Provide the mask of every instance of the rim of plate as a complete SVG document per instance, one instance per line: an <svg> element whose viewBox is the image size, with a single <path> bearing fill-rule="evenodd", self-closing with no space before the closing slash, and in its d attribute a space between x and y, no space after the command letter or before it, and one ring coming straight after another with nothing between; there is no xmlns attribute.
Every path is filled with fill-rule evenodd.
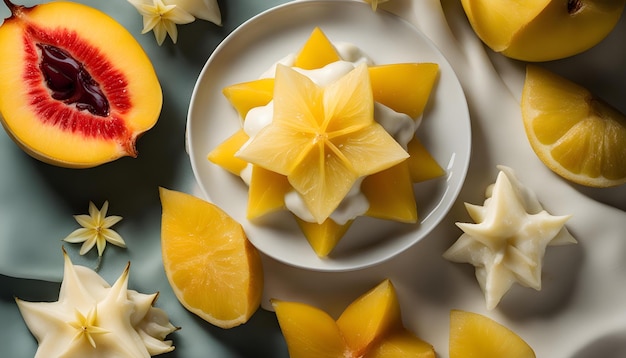
<svg viewBox="0 0 626 358"><path fill-rule="evenodd" d="M254 16L232 31L215 49L205 64L195 84L190 101L186 130L186 147L196 182L205 198L219 206L242 225L249 239L261 253L290 266L317 271L351 271L379 264L404 251L428 235L445 217L456 200L461 189L468 169L471 149L471 128L466 98L452 67L434 43L409 22L380 8L375 13L369 4L353 0L300 0L279 5ZM439 64L440 75L428 103L418 134L431 153L447 172L447 176L416 185L419 224L405 224L365 217L358 217L328 258L318 258L288 212L273 214L264 222L250 222L245 216L247 201L247 186L237 177L207 160L208 152L240 128L240 120L235 111L221 93L221 89L232 84L256 79L276 62L288 54L297 52L315 26L319 26L332 41L349 42L356 44L378 64L408 62L435 62ZM404 46L398 40L409 39L419 46ZM445 141L432 140L431 134L444 134ZM395 41L389 41L386 36L397 30L402 32L393 33ZM378 30L383 33L377 39L375 35ZM381 46L383 51L372 51ZM453 101L444 101L444 95Z"/></svg>

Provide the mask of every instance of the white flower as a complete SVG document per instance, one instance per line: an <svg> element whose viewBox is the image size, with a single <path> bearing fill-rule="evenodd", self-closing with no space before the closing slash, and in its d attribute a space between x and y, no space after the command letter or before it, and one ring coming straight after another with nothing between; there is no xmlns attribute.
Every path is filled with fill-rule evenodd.
<svg viewBox="0 0 626 358"><path fill-rule="evenodd" d="M185 24L193 22L195 20L194 16L174 4L167 5L161 0L128 0L138 11L143 17L143 26L142 34L153 31L158 44L161 45L164 41L167 33L175 44L176 43L178 34L176 24Z"/></svg>
<svg viewBox="0 0 626 358"><path fill-rule="evenodd" d="M101 257L107 242L120 247L126 247L125 242L119 234L110 228L123 218L119 216L106 216L108 208L108 201L105 201L100 211L91 201L89 204L89 215L75 215L74 218L83 227L73 231L63 240L72 243L83 243L79 254L83 255L96 245L99 257Z"/></svg>
<svg viewBox="0 0 626 358"><path fill-rule="evenodd" d="M142 34L153 31L158 44L161 45L164 41L168 33L174 44L176 43L178 34L176 25L181 24L185 24L193 22L196 18L212 22L221 26L221 13L216 0L128 0L138 11L143 17L143 27Z"/></svg>

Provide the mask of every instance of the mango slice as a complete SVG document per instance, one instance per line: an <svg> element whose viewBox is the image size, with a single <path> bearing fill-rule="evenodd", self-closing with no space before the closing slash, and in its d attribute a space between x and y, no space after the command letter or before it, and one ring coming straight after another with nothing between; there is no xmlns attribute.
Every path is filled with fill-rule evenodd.
<svg viewBox="0 0 626 358"><path fill-rule="evenodd" d="M341 59L335 48L324 33L319 27L316 27L302 48L297 55L293 66L308 70L320 68L337 61Z"/></svg>
<svg viewBox="0 0 626 358"><path fill-rule="evenodd" d="M388 169L364 178L361 189L369 201L369 208L366 215L377 218L409 223L415 223L418 218L416 201L415 201L413 185L409 168L408 163L405 161Z"/></svg>
<svg viewBox="0 0 626 358"><path fill-rule="evenodd" d="M245 161L234 156L235 154L249 138L242 128L234 134L211 151L207 156L208 160L218 165L232 173L239 176L242 170L249 164Z"/></svg>
<svg viewBox="0 0 626 358"><path fill-rule="evenodd" d="M223 88L222 93L236 110L241 118L244 119L250 109L267 105L273 99L274 82L274 78L265 78L236 84Z"/></svg>
<svg viewBox="0 0 626 358"><path fill-rule="evenodd" d="M370 80L372 85L374 100L400 113L404 113L415 119L422 114L427 103L439 73L439 66L435 63L401 63L399 64L392 64L375 66L369 67Z"/></svg>
<svg viewBox="0 0 626 358"><path fill-rule="evenodd" d="M414 137L408 144L408 152L410 156L407 160L407 162L411 178L414 183L422 182L428 180L440 177L445 175L445 171L434 158L427 149L417 137Z"/></svg>
<svg viewBox="0 0 626 358"><path fill-rule="evenodd" d="M395 290L390 280L386 279L375 287L351 303L335 322L326 312L306 304L276 300L272 300L291 358L314 357L405 357L434 358L435 354L433 347L410 332L403 326L400 308Z"/></svg>
<svg viewBox="0 0 626 358"><path fill-rule="evenodd" d="M253 166L249 188L247 215L248 219L254 219L284 208L285 207L284 200L285 195L292 189L288 181L286 176L270 171L258 166Z"/></svg>
<svg viewBox="0 0 626 358"><path fill-rule="evenodd" d="M349 221L345 224L339 224L329 218L322 223L321 224L308 222L300 219L296 216L296 220L301 230L316 254L320 257L325 257L329 255L332 250L346 233L353 221Z"/></svg>

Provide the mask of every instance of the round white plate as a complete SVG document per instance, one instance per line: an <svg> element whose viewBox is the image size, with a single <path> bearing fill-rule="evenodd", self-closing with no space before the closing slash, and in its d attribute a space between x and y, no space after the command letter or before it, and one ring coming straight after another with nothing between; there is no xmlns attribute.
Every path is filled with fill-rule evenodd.
<svg viewBox="0 0 626 358"><path fill-rule="evenodd" d="M326 1L295 1L273 8L251 19L235 30L218 46L205 65L194 88L189 109L187 127L187 148L196 180L206 197L242 224L250 240L260 251L277 260L297 267L322 271L348 271L372 265L392 257L426 236L444 217L457 197L468 169L471 145L470 121L465 97L454 71L441 53L424 35L407 22L380 9L375 12L364 2L330 0ZM365 217L358 217L328 258L318 258L298 228L291 214L284 212L272 216L263 222L252 222L246 219L247 187L240 179L207 160L208 153L240 128L241 124L236 112L222 94L222 88L237 83L256 79L276 62L288 54L298 52L315 27L319 27L332 42L347 42L357 45L377 64L412 62L436 62L440 68L440 76L427 106L418 135L438 162L447 170L447 176L416 185L415 189L420 221L416 224L404 224Z"/></svg>

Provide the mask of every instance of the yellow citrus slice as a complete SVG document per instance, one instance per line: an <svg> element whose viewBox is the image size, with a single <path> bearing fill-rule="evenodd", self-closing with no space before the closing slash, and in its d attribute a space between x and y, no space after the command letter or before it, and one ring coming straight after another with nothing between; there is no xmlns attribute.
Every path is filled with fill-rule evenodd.
<svg viewBox="0 0 626 358"><path fill-rule="evenodd" d="M546 166L567 180L586 186L597 187L609 187L626 183L626 116L593 95L589 90L537 65L528 65L521 101L521 109L527 136L534 151Z"/></svg>
<svg viewBox="0 0 626 358"><path fill-rule="evenodd" d="M450 331L449 344L450 358L535 358L535 354L532 348L521 338L511 330L488 317L475 313L458 310L452 310L450 314Z"/></svg>
<svg viewBox="0 0 626 358"><path fill-rule="evenodd" d="M212 324L222 328L230 328L246 322L259 307L263 288L263 269L259 253L248 240L240 224L215 205L188 194L166 189L160 187L160 195L162 206L162 216L161 239L163 264L167 278L177 298L185 308Z"/></svg>

